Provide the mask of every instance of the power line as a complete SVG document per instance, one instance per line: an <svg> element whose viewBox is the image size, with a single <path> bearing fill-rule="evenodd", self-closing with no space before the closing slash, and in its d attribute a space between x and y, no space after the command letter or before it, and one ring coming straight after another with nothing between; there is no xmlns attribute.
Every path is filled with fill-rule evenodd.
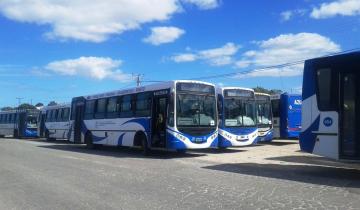
<svg viewBox="0 0 360 210"><path fill-rule="evenodd" d="M297 65L304 63L305 61L311 59L315 59L313 58L309 58L307 59L300 60L292 62L291 62L275 65L268 66L260 68L253 69L244 71L238 71L222 74L212 75L208 76L200 77L189 78L189 80L203 80L217 78L234 76L239 75L241 75L254 72L262 72L271 69L282 68ZM328 54L318 57L317 58L332 56L342 54L356 51L360 50L360 48L354 48L352 49L346 50L334 53Z"/></svg>

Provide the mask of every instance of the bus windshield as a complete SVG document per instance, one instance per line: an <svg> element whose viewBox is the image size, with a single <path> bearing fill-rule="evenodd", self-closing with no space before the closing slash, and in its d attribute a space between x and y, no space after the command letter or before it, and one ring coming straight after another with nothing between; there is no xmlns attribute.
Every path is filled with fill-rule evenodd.
<svg viewBox="0 0 360 210"><path fill-rule="evenodd" d="M225 99L224 102L224 108L225 126L230 127L251 126L255 126L256 124L255 103L252 99L251 101L231 98L232 99Z"/></svg>
<svg viewBox="0 0 360 210"><path fill-rule="evenodd" d="M27 127L29 128L33 128L37 127L37 117L31 115L27 117Z"/></svg>
<svg viewBox="0 0 360 210"><path fill-rule="evenodd" d="M189 127L194 126L203 127L207 127L211 126L212 127L216 126L216 101L214 96L206 95L199 95L186 93L186 94L179 93L177 96L177 125L181 127Z"/></svg>
<svg viewBox="0 0 360 210"><path fill-rule="evenodd" d="M271 124L271 106L270 102L261 102L257 103L257 124L260 125L266 125Z"/></svg>

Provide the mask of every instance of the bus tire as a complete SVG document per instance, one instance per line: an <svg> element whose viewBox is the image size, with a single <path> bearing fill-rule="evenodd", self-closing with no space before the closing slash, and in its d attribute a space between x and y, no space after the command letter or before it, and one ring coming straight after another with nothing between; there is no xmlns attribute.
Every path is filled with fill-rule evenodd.
<svg viewBox="0 0 360 210"><path fill-rule="evenodd" d="M14 132L13 137L15 138L19 138L19 133L17 129L15 129Z"/></svg>
<svg viewBox="0 0 360 210"><path fill-rule="evenodd" d="M141 132L137 132L135 136L135 145L139 145L141 147L142 153L145 157L146 156L150 155L150 148L149 148L147 139L146 135L143 132L139 131Z"/></svg>
<svg viewBox="0 0 360 210"><path fill-rule="evenodd" d="M47 130L46 129L45 134L46 141L51 141L52 139L50 137L49 130Z"/></svg>
<svg viewBox="0 0 360 210"><path fill-rule="evenodd" d="M96 149L102 146L103 145L95 144L93 143L93 139L92 135L90 131L88 131L85 135L85 143L87 148L90 149Z"/></svg>

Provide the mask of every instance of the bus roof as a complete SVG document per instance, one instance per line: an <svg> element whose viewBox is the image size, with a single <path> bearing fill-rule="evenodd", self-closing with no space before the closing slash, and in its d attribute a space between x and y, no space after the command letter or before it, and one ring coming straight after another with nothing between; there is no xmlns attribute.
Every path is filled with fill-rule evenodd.
<svg viewBox="0 0 360 210"><path fill-rule="evenodd" d="M190 80L173 80L171 81L167 81L154 84L136 87L125 89L116 90L97 94L84 96L83 97L88 100L91 99L96 99L100 98L116 96L129 94L141 92L151 91L165 89L173 87L178 83L182 82L185 83L192 83L208 85L215 87L215 85L210 83L200 81Z"/></svg>
<svg viewBox="0 0 360 210"><path fill-rule="evenodd" d="M357 58L359 58L360 54L360 51L354 51L354 52L339 54L331 56L320 57L311 59L305 61L305 66L309 65L310 64L322 64L327 65L339 63L345 63L352 59Z"/></svg>
<svg viewBox="0 0 360 210"><path fill-rule="evenodd" d="M57 109L62 108L67 108L71 107L71 104L69 103L63 103L65 104L61 104L50 106L46 106L42 107L41 112L43 112L49 110Z"/></svg>
<svg viewBox="0 0 360 210"><path fill-rule="evenodd" d="M223 93L224 90L246 90L254 92L254 90L250 88L240 87L217 87L217 91Z"/></svg>

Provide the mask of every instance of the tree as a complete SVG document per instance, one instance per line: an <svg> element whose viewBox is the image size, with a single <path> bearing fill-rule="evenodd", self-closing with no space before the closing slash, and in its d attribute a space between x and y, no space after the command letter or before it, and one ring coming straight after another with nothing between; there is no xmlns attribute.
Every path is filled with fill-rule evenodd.
<svg viewBox="0 0 360 210"><path fill-rule="evenodd" d="M50 101L48 105L49 106L54 106L59 104L54 101Z"/></svg>
<svg viewBox="0 0 360 210"><path fill-rule="evenodd" d="M23 109L30 110L28 109L32 110L37 108L36 107L32 105L27 103L22 103L24 104L19 105L18 109Z"/></svg>
<svg viewBox="0 0 360 210"><path fill-rule="evenodd" d="M44 104L40 102L36 104L35 107L43 107L44 105Z"/></svg>
<svg viewBox="0 0 360 210"><path fill-rule="evenodd" d="M258 86L254 88L253 88L255 92L265 93L268 94L272 95L276 94L280 94L284 91L277 89L268 89Z"/></svg>
<svg viewBox="0 0 360 210"><path fill-rule="evenodd" d="M12 107L6 106L8 107L3 107L2 106L1 111L10 111L15 109Z"/></svg>

